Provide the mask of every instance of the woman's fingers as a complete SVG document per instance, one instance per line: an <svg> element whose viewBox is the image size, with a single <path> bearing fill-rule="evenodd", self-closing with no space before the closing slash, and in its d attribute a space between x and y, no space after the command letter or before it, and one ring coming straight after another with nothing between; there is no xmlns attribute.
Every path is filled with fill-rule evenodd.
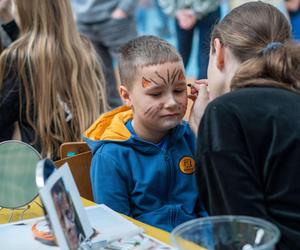
<svg viewBox="0 0 300 250"><path fill-rule="evenodd" d="M208 79L202 79L198 80L195 80L195 84L198 85L199 85L203 84L208 85Z"/></svg>
<svg viewBox="0 0 300 250"><path fill-rule="evenodd" d="M204 84L201 84L199 87L198 92L198 96L201 95L201 98L209 98L208 86Z"/></svg>
<svg viewBox="0 0 300 250"><path fill-rule="evenodd" d="M206 94L204 93L208 92L208 80L206 79L202 79L200 80L196 80L193 84L189 84L187 85L191 88L190 93L190 95L188 96L191 100L195 101L197 97L200 90L202 91L202 94ZM205 90L204 88L205 86ZM206 92L203 92L204 91Z"/></svg>
<svg viewBox="0 0 300 250"><path fill-rule="evenodd" d="M209 94L207 80L197 80L193 86L197 93L196 95L191 95L191 98L189 95L189 98L193 100L193 104L191 110L189 120L190 127L191 127L195 134L197 134L199 124L202 117L204 113L205 109L209 102Z"/></svg>
<svg viewBox="0 0 300 250"><path fill-rule="evenodd" d="M189 94L188 97L190 99L194 102L197 98L197 96L195 95Z"/></svg>

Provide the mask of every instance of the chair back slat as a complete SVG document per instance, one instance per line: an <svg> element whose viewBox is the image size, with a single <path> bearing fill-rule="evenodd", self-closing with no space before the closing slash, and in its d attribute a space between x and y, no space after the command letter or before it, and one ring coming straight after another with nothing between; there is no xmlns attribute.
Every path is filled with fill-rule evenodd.
<svg viewBox="0 0 300 250"><path fill-rule="evenodd" d="M62 166L66 161L69 166L76 184L80 194L84 198L93 201L93 197L90 176L90 168L92 157L92 153L86 144L86 148L82 143L78 144L77 143L71 144L73 143L68 143L68 148L72 150L71 152L75 152L75 155L70 157L65 157L60 160L56 161L55 164L58 167ZM60 151L64 151L64 157L67 153L66 148ZM81 152L84 147L88 151ZM61 148L64 147L62 143Z"/></svg>

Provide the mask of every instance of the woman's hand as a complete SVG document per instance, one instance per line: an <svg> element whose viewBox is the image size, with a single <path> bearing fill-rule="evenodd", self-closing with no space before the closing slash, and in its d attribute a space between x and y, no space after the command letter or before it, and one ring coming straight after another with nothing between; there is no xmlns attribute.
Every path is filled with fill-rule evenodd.
<svg viewBox="0 0 300 250"><path fill-rule="evenodd" d="M287 0L286 2L285 0L285 5L288 11L291 12L296 12L300 7L300 0Z"/></svg>
<svg viewBox="0 0 300 250"><path fill-rule="evenodd" d="M120 8L116 8L113 12L111 16L111 18L116 19L124 19L128 17L127 13Z"/></svg>
<svg viewBox="0 0 300 250"><path fill-rule="evenodd" d="M188 30L192 29L195 25L197 21L197 18L195 14L192 10L188 9L181 9L176 12L176 17L178 21L178 23L181 29Z"/></svg>
<svg viewBox="0 0 300 250"><path fill-rule="evenodd" d="M198 134L198 130L199 124L204 113L206 107L210 101L209 97L208 86L208 81L207 79L204 79L200 80L196 80L194 84L192 85L191 86L191 92L189 96L187 97L189 98L193 101L193 105L192 105L190 114L189 119L189 124L192 130L195 134L196 135Z"/></svg>

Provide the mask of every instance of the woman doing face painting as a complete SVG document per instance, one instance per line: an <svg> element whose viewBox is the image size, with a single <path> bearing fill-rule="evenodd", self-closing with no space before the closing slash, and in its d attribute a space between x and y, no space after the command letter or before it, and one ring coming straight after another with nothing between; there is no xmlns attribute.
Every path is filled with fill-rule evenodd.
<svg viewBox="0 0 300 250"><path fill-rule="evenodd" d="M290 24L284 15L272 5L257 1L244 4L231 11L214 29L212 33L210 59L208 70L208 79L209 95L205 84L195 84L195 88L204 88L203 94L200 90L194 105L193 116L198 130L196 159L200 196L209 214L213 216L220 215L246 215L263 218L275 224L281 230L281 237L276 249L280 250L293 249L300 249L300 202L299 198L300 188L300 170L299 166L300 158L300 44L292 41Z"/></svg>

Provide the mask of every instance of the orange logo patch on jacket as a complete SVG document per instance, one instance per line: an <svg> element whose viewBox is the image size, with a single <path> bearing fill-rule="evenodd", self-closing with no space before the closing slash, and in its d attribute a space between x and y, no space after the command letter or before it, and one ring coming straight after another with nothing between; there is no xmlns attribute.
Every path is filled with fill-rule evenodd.
<svg viewBox="0 0 300 250"><path fill-rule="evenodd" d="M179 165L181 172L187 174L191 174L195 172L195 160L191 157L186 156L184 157L180 160Z"/></svg>

